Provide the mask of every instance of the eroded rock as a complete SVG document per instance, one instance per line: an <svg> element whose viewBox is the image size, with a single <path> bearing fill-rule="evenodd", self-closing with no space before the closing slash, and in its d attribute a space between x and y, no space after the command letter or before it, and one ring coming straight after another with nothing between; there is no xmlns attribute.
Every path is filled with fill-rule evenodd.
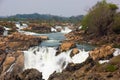
<svg viewBox="0 0 120 80"><path fill-rule="evenodd" d="M72 57L77 54L79 53L79 49L78 48L74 48L70 54L70 57Z"/></svg>
<svg viewBox="0 0 120 80"><path fill-rule="evenodd" d="M76 44L72 41L66 41L62 43L59 48L61 52L69 50L76 47Z"/></svg>
<svg viewBox="0 0 120 80"><path fill-rule="evenodd" d="M91 56L93 60L104 58L108 57L112 57L113 53L115 50L111 45L105 45L99 48L95 48L92 52L91 50L89 54L90 54L90 58Z"/></svg>

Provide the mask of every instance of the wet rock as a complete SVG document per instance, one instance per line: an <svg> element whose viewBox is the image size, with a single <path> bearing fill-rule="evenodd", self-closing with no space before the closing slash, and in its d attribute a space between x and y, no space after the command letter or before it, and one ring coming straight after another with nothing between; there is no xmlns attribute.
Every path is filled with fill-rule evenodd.
<svg viewBox="0 0 120 80"><path fill-rule="evenodd" d="M13 73L19 73L23 71L24 65L24 56L22 52L20 52L22 53L17 55L20 55L16 57L16 60L13 67L12 72Z"/></svg>
<svg viewBox="0 0 120 80"><path fill-rule="evenodd" d="M15 32L15 33L12 34L6 37L5 40L8 40L6 41L7 43L7 47L11 48L9 49L18 50L25 50L32 46L38 45L41 41L41 39L42 38L29 35L26 35Z"/></svg>
<svg viewBox="0 0 120 80"><path fill-rule="evenodd" d="M60 28L55 29L58 31L56 32L61 32L62 29Z"/></svg>
<svg viewBox="0 0 120 80"><path fill-rule="evenodd" d="M72 57L77 54L79 53L79 49L78 48L74 48L70 54L70 57Z"/></svg>
<svg viewBox="0 0 120 80"><path fill-rule="evenodd" d="M22 72L22 73L18 75L17 80L43 80L42 77L42 72L41 74L38 70L34 69L28 69Z"/></svg>
<svg viewBox="0 0 120 80"><path fill-rule="evenodd" d="M50 76L48 80L70 80L71 76L69 75L72 73L66 72L62 73L54 73L51 75Z"/></svg>
<svg viewBox="0 0 120 80"><path fill-rule="evenodd" d="M82 35L84 34L84 30L80 30L76 31L77 30L73 31L65 35L65 38L66 36L67 40L78 41L83 41L83 36Z"/></svg>
<svg viewBox="0 0 120 80"><path fill-rule="evenodd" d="M69 63L65 70L68 71L73 72L71 71L75 71L81 68L83 66L80 64Z"/></svg>
<svg viewBox="0 0 120 80"><path fill-rule="evenodd" d="M39 37L43 40L48 40L49 39L48 36L41 36Z"/></svg>
<svg viewBox="0 0 120 80"><path fill-rule="evenodd" d="M42 73L41 73L35 69L28 69L20 73L12 73L10 72L6 73L6 75L1 78L0 76L0 80L43 80L42 77Z"/></svg>
<svg viewBox="0 0 120 80"><path fill-rule="evenodd" d="M23 52L20 51L26 50L32 46L34 46L40 44L41 40L41 38L39 37L27 35L21 34L16 32L12 34L5 37L0 37L0 80L19 80L17 76L23 71L24 65L24 59ZM30 79L33 80L35 79ZM23 80L22 78L21 80Z"/></svg>
<svg viewBox="0 0 120 80"><path fill-rule="evenodd" d="M34 24L30 24L32 25L28 25L30 26L22 30L30 31L38 33L50 33L51 32L51 28L49 26L45 25Z"/></svg>
<svg viewBox="0 0 120 80"><path fill-rule="evenodd" d="M3 64L3 71L1 72L6 72L9 68L15 61L15 57L14 57L7 55L7 56Z"/></svg>
<svg viewBox="0 0 120 80"><path fill-rule="evenodd" d="M93 60L99 59L97 60L104 58L108 58L113 56L113 52L116 50L110 45L105 45L99 48L95 48L92 52L91 50L89 54L90 54L90 58L91 56Z"/></svg>
<svg viewBox="0 0 120 80"><path fill-rule="evenodd" d="M4 51L7 49L7 42L5 41L0 41L0 49ZM3 38L3 40L4 40L4 39Z"/></svg>
<svg viewBox="0 0 120 80"><path fill-rule="evenodd" d="M7 53L5 51L1 50L0 51L0 75L2 73L3 69L2 67L4 62L6 58Z"/></svg>
<svg viewBox="0 0 120 80"><path fill-rule="evenodd" d="M5 27L0 26L0 35L3 35L5 29L3 28Z"/></svg>
<svg viewBox="0 0 120 80"><path fill-rule="evenodd" d="M76 44L72 41L66 41L62 43L59 48L61 52L70 50L71 49L76 47Z"/></svg>

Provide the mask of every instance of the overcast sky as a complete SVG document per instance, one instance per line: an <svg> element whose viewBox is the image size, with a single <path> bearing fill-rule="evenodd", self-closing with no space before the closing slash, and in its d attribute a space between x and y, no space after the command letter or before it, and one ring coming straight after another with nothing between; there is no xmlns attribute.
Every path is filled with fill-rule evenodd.
<svg viewBox="0 0 120 80"><path fill-rule="evenodd" d="M96 1L102 1L100 0L0 0L0 16L7 16L17 14L26 14L33 13L48 14L56 15L61 16L74 16L82 14L86 14L89 9L90 8L98 2ZM119 5L120 5L120 0L107 0L107 1L115 3Z"/></svg>

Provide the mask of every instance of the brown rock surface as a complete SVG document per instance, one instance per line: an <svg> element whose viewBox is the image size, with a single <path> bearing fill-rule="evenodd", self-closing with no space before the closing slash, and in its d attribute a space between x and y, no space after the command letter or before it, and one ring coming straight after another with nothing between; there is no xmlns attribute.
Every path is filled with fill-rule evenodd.
<svg viewBox="0 0 120 80"><path fill-rule="evenodd" d="M5 72L7 69L8 71L8 69L15 61L15 57L7 56L3 64L3 71L1 72Z"/></svg>
<svg viewBox="0 0 120 80"><path fill-rule="evenodd" d="M79 53L79 49L78 48L74 48L71 53L70 56L71 57L72 57L77 54Z"/></svg>
<svg viewBox="0 0 120 80"><path fill-rule="evenodd" d="M43 40L48 40L49 39L48 36L38 36Z"/></svg>
<svg viewBox="0 0 120 80"><path fill-rule="evenodd" d="M7 36L8 37L2 38L2 39L0 43L0 49L6 50L5 49L7 48L15 50L25 50L32 46L38 45L41 41L41 39L42 38L29 35L26 35L15 32L15 33L12 34ZM5 42L2 42L3 41Z"/></svg>
<svg viewBox="0 0 120 80"><path fill-rule="evenodd" d="M83 41L83 36L82 36L84 32L83 30L79 31L74 31L67 34L64 36L68 39L66 40L79 41Z"/></svg>
<svg viewBox="0 0 120 80"><path fill-rule="evenodd" d="M69 50L72 48L75 48L76 46L76 44L72 41L67 41L63 42L60 46L60 50L61 52Z"/></svg>
<svg viewBox="0 0 120 80"><path fill-rule="evenodd" d="M28 69L24 71L20 74L19 74L17 79L22 80L42 80L42 72L41 74L38 70L34 69Z"/></svg>
<svg viewBox="0 0 120 80"><path fill-rule="evenodd" d="M92 52L91 50L89 54L90 54L90 58L91 56L93 60L94 60L107 57L109 56L113 56L112 55L115 50L111 45L105 45L99 48L95 48Z"/></svg>
<svg viewBox="0 0 120 80"><path fill-rule="evenodd" d="M40 43L42 39L39 37L28 35L26 35L15 32L15 33L12 34L5 37L2 37L1 35L0 40L0 80L18 80L17 77L17 75L23 71L24 65L24 59L23 52L21 51L26 50L32 46L34 46L40 44ZM29 75L31 76L30 73ZM30 79L25 79L28 80ZM37 80L36 78L35 80Z"/></svg>
<svg viewBox="0 0 120 80"><path fill-rule="evenodd" d="M0 35L3 35L4 29L5 31L4 27L0 26Z"/></svg>

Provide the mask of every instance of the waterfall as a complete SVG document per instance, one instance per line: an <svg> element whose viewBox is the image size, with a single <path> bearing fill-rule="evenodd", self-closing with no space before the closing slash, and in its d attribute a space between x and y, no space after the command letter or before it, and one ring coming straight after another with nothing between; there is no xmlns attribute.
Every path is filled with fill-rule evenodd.
<svg viewBox="0 0 120 80"><path fill-rule="evenodd" d="M5 31L4 29L3 36L7 36L8 35L8 31L6 29Z"/></svg>
<svg viewBox="0 0 120 80"><path fill-rule="evenodd" d="M52 73L57 72L62 72L63 68L64 70L68 64L69 63L73 62L74 63L81 63L85 61L88 57L88 52L82 51L80 49L79 54L76 55L71 58L70 55L70 54L72 50L71 50L64 52L63 52L56 56L56 51L57 53L56 47L34 47L30 48L28 51L24 51L24 55L25 59L24 64L24 69L27 69L34 68L41 72L42 72L43 78L43 79L47 80Z"/></svg>
<svg viewBox="0 0 120 80"><path fill-rule="evenodd" d="M67 27L63 27L65 28L61 30L61 33L68 33L72 31L72 30Z"/></svg>
<svg viewBox="0 0 120 80"><path fill-rule="evenodd" d="M52 32L56 32L57 30L56 29L52 27L51 30Z"/></svg>

